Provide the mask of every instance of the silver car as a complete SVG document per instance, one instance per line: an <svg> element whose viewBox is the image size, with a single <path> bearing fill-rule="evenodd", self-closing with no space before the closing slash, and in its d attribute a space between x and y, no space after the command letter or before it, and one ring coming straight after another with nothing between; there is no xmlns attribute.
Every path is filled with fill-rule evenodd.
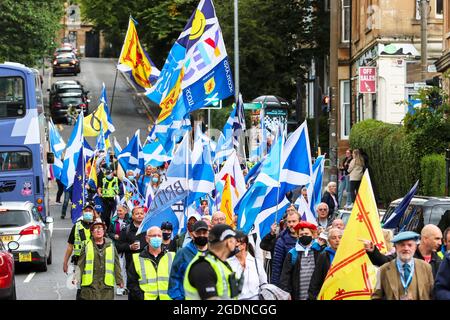
<svg viewBox="0 0 450 320"><path fill-rule="evenodd" d="M34 204L30 202L12 202L2 201L0 204L0 238L6 244L11 241L17 241L20 245L18 250L13 253L15 263L29 263L36 264L40 271L47 271L47 265L52 263L51 236L53 228L53 217L48 217L42 218Z"/></svg>

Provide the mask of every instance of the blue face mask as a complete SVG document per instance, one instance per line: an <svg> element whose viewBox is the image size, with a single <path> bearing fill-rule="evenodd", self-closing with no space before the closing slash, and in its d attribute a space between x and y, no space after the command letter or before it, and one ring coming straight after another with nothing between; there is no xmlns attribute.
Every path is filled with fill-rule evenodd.
<svg viewBox="0 0 450 320"><path fill-rule="evenodd" d="M130 181L134 181L134 176L129 176L127 177Z"/></svg>
<svg viewBox="0 0 450 320"><path fill-rule="evenodd" d="M151 238L150 239L150 244L152 247L152 248L156 249L160 248L160 247L162 243L162 238L160 237L153 237Z"/></svg>
<svg viewBox="0 0 450 320"><path fill-rule="evenodd" d="M156 178L152 178L152 182L154 183L158 183L158 180L160 179Z"/></svg>
<svg viewBox="0 0 450 320"><path fill-rule="evenodd" d="M87 222L92 222L93 220L93 213L91 212L83 212L83 220Z"/></svg>
<svg viewBox="0 0 450 320"><path fill-rule="evenodd" d="M113 178L113 174L109 174L105 176L109 179L112 179Z"/></svg>

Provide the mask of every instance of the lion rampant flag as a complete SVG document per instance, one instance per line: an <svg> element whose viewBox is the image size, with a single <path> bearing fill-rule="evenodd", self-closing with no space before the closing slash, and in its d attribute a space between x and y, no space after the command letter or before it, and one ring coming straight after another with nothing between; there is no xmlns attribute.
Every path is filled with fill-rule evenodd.
<svg viewBox="0 0 450 320"><path fill-rule="evenodd" d="M370 240L377 246L381 253L386 253L386 247L380 224L378 212L368 170L366 170L362 179L354 205L339 246L332 264L328 272L323 285L317 299L320 300L366 300L370 299L375 287L376 281L376 269L370 261L366 253L362 240Z"/></svg>

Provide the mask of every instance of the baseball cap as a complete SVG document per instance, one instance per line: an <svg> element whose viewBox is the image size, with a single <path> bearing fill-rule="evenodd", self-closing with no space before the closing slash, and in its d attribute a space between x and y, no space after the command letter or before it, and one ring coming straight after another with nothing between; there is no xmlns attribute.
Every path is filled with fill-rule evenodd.
<svg viewBox="0 0 450 320"><path fill-rule="evenodd" d="M236 237L236 234L234 230L229 225L225 224L217 224L210 230L209 235L209 239L208 239L210 243L221 242L231 237Z"/></svg>
<svg viewBox="0 0 450 320"><path fill-rule="evenodd" d="M90 229L94 229L92 228L96 225L102 225L104 230L106 230L106 226L104 222L99 218L98 218L91 224Z"/></svg>
<svg viewBox="0 0 450 320"><path fill-rule="evenodd" d="M192 231L197 232L195 231L204 230L208 230L208 226L206 222L202 220L200 220L196 222L195 223L192 228Z"/></svg>
<svg viewBox="0 0 450 320"><path fill-rule="evenodd" d="M95 210L95 204L94 204L91 202L86 202L83 208L83 210L87 208L92 208L90 209Z"/></svg>
<svg viewBox="0 0 450 320"><path fill-rule="evenodd" d="M171 222L167 221L165 223L164 221L161 225L161 230L173 230L173 226Z"/></svg>
<svg viewBox="0 0 450 320"><path fill-rule="evenodd" d="M188 220L193 217L198 221L202 220L201 219L201 218L200 214L194 211L190 211L192 212L189 212L187 220Z"/></svg>

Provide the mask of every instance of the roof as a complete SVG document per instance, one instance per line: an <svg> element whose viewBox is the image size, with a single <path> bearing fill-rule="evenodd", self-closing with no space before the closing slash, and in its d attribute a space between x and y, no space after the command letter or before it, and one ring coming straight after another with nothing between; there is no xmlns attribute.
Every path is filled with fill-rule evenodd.
<svg viewBox="0 0 450 320"><path fill-rule="evenodd" d="M33 207L33 204L29 201L22 202L16 201L1 201L0 204L0 208L2 209L19 210L27 210Z"/></svg>
<svg viewBox="0 0 450 320"><path fill-rule="evenodd" d="M436 204L446 203L450 203L450 197L444 197L424 196L416 196L411 200L411 204L413 205L432 206ZM397 205L401 202L403 198L400 198L393 201L392 201L390 205Z"/></svg>

